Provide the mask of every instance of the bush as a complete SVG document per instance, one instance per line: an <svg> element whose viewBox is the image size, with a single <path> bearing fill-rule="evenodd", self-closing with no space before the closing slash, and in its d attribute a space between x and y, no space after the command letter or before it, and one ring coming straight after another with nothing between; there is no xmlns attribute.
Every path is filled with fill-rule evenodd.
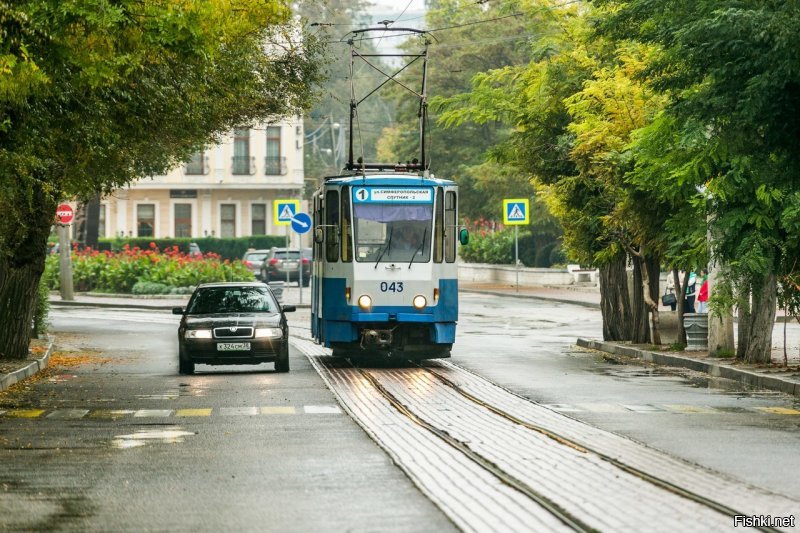
<svg viewBox="0 0 800 533"><path fill-rule="evenodd" d="M176 245L162 252L152 243L147 249L125 247L123 251L116 253L108 251L101 252L87 248L83 250L73 250L72 255L73 283L78 291L95 291L115 293L162 294L170 293L173 288L178 288L185 294L189 288L205 282L226 281L250 281L254 279L252 272L239 260L222 260L219 255L209 252L197 257L182 253ZM46 259L44 278L46 286L55 289L59 287L58 257L52 256Z"/></svg>
<svg viewBox="0 0 800 533"><path fill-rule="evenodd" d="M469 244L465 245L460 248L460 257L466 262L494 264L513 264L514 234L513 230L505 230L492 232L483 230L476 232L470 234Z"/></svg>
<svg viewBox="0 0 800 533"><path fill-rule="evenodd" d="M519 234L519 258L523 265L530 267L534 265L537 250L536 245L536 238L530 232L525 232ZM513 256L513 250L512 252L512 258Z"/></svg>
<svg viewBox="0 0 800 533"><path fill-rule="evenodd" d="M536 255L534 266L538 268L546 268L550 267L552 263L551 259L551 255L558 246L558 243L552 242L547 244L539 249Z"/></svg>
<svg viewBox="0 0 800 533"><path fill-rule="evenodd" d="M49 312L50 308L49 301L49 294L50 290L47 281L44 276L40 280L38 290L34 317L33 332L36 337L46 334L49 324Z"/></svg>
<svg viewBox="0 0 800 533"><path fill-rule="evenodd" d="M556 265L565 265L567 262L567 257L563 247L558 243L552 250L550 254L550 263L549 267Z"/></svg>
<svg viewBox="0 0 800 533"><path fill-rule="evenodd" d="M155 244L157 248L164 250L171 249L177 245L179 251L185 254L189 253L189 243L197 243L203 253L211 252L218 255L223 259L233 260L240 259L249 248L266 249L285 246L285 236L258 235L253 236L234 238L218 238L214 237L194 238L123 238L101 239L101 244L109 244L112 251L119 252L124 251L126 244L129 249L137 248L144 249L149 249L151 243Z"/></svg>

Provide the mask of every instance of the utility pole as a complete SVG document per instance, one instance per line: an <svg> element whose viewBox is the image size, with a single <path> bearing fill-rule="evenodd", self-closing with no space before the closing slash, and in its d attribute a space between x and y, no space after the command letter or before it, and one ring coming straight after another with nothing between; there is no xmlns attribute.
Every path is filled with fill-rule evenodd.
<svg viewBox="0 0 800 533"><path fill-rule="evenodd" d="M74 300L73 283L73 278L71 262L71 249L69 231L70 227L69 224L58 224L57 229L59 240L59 263L60 285L60 295L62 300L69 301Z"/></svg>

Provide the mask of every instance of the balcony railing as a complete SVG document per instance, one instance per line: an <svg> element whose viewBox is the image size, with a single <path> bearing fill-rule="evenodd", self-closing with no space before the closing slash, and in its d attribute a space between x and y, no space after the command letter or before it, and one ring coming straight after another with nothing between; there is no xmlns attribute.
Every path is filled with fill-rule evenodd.
<svg viewBox="0 0 800 533"><path fill-rule="evenodd" d="M232 174L237 175L251 175L255 174L255 156L233 156L232 159L233 164L232 169Z"/></svg>
<svg viewBox="0 0 800 533"><path fill-rule="evenodd" d="M288 172L286 161L286 157L274 157L266 156L265 159L265 175L286 175Z"/></svg>
<svg viewBox="0 0 800 533"><path fill-rule="evenodd" d="M186 175L206 175L209 173L208 156L206 155L202 155L198 156L193 156L191 160L185 164L184 170Z"/></svg>

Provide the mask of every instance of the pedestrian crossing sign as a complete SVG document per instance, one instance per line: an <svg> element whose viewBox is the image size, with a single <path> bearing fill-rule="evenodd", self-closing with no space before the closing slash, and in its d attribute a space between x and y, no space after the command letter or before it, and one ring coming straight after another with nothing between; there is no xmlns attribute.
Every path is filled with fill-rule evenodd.
<svg viewBox="0 0 800 533"><path fill-rule="evenodd" d="M530 223L529 216L529 199L503 199L503 221L504 225L526 225Z"/></svg>
<svg viewBox="0 0 800 533"><path fill-rule="evenodd" d="M273 218L275 226L286 226L290 225L296 214L300 212L300 201L291 199L281 199L279 200L274 200L273 207Z"/></svg>

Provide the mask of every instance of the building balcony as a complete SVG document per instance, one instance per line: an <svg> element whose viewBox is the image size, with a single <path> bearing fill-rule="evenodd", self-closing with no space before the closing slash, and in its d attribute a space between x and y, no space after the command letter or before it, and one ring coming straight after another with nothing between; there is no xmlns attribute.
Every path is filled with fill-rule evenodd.
<svg viewBox="0 0 800 533"><path fill-rule="evenodd" d="M255 161L255 156L232 156L232 175L254 175L256 170Z"/></svg>
<svg viewBox="0 0 800 533"><path fill-rule="evenodd" d="M288 174L288 169L286 161L286 157L274 157L267 156L265 159L265 175L269 176L271 175L275 176L279 175L282 176Z"/></svg>

